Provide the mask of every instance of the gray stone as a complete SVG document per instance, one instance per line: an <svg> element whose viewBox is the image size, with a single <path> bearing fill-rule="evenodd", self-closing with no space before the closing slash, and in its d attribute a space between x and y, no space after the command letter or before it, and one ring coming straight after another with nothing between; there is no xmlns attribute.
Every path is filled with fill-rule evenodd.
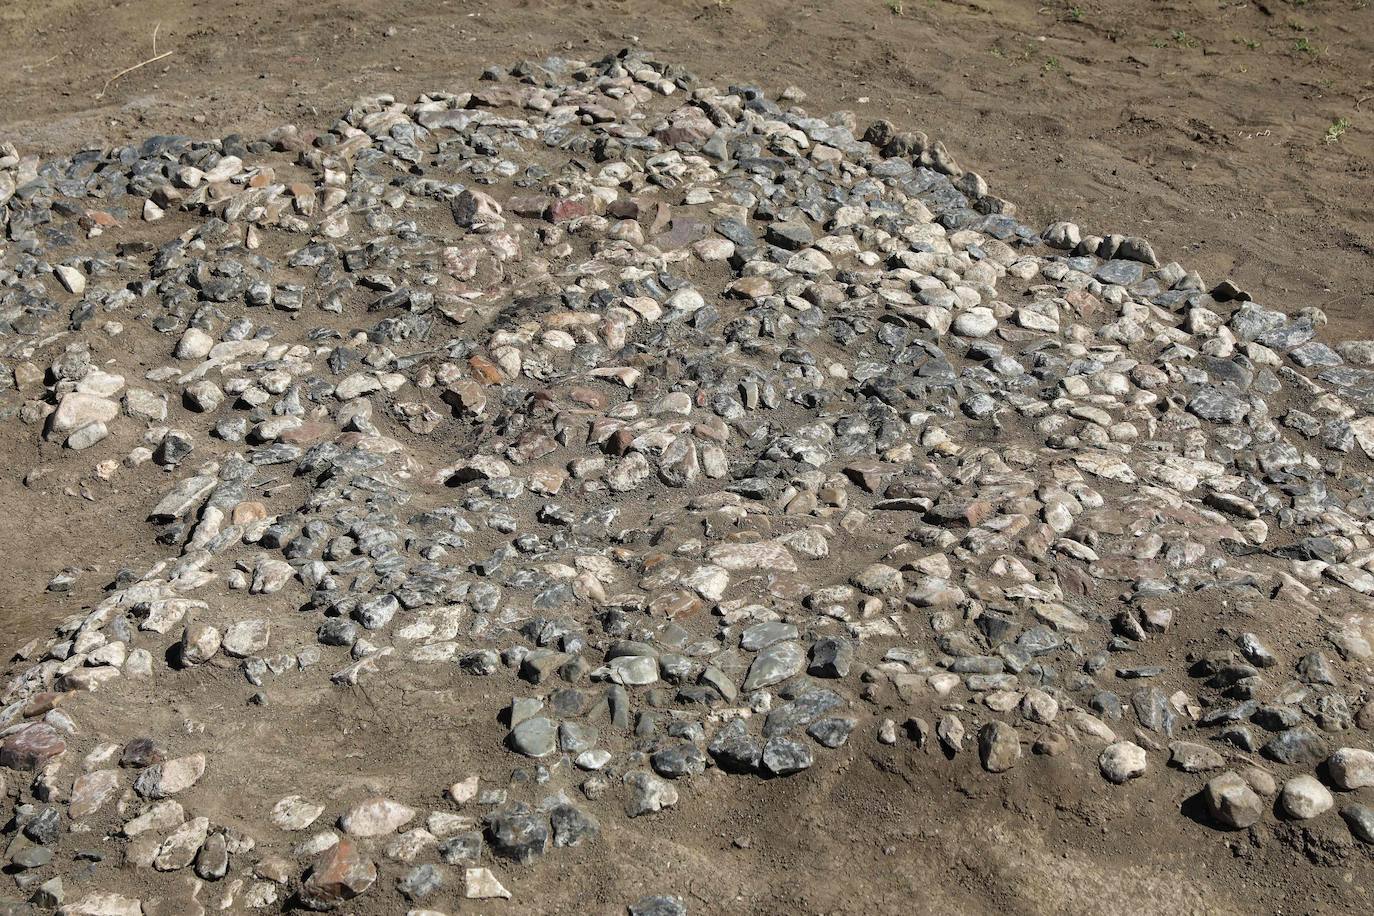
<svg viewBox="0 0 1374 916"><path fill-rule="evenodd" d="M1212 778L1206 785L1203 792L1204 801L1211 816L1220 826L1232 829L1245 829L1258 822L1265 809L1264 802L1245 780L1231 770Z"/></svg>

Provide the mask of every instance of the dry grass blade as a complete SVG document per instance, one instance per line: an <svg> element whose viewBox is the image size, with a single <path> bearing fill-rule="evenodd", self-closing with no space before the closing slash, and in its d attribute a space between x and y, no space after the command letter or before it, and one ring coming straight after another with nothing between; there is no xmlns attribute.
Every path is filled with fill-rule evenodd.
<svg viewBox="0 0 1374 916"><path fill-rule="evenodd" d="M158 32L160 28L160 22L155 25L152 38L153 56L145 60L124 69L115 74L106 81L101 90L95 97L96 101L102 99L111 85L120 78L143 67L168 57L176 51L170 50L158 55L156 45Z"/></svg>

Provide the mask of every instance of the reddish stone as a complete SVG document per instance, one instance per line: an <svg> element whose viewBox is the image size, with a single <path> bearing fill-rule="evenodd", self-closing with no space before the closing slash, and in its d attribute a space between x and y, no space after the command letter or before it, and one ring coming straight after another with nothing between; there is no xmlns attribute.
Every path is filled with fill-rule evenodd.
<svg viewBox="0 0 1374 916"><path fill-rule="evenodd" d="M505 375L501 368L487 358L480 355L474 355L468 359L468 364L474 375L479 382L488 385L497 384L504 381Z"/></svg>
<svg viewBox="0 0 1374 916"><path fill-rule="evenodd" d="M660 201L655 205L654 216L647 230L651 236L660 234L667 228L671 221L672 208L666 201Z"/></svg>
<svg viewBox="0 0 1374 916"><path fill-rule="evenodd" d="M1030 556L1035 559L1042 559L1057 536L1053 529L1047 524L1041 523L1029 529L1020 540L1022 544Z"/></svg>
<svg viewBox="0 0 1374 916"><path fill-rule="evenodd" d="M556 223L570 220L588 215L589 209L584 201L569 199L559 199L549 204L545 212L545 218L550 222Z"/></svg>
<svg viewBox="0 0 1374 916"><path fill-rule="evenodd" d="M231 523L237 525L246 525L267 517L267 509L263 503L256 501L245 501L237 504L231 512Z"/></svg>
<svg viewBox="0 0 1374 916"><path fill-rule="evenodd" d="M528 95L522 88L511 85L494 86L472 93L469 107L519 107L523 106Z"/></svg>
<svg viewBox="0 0 1374 916"><path fill-rule="evenodd" d="M991 501L979 499L965 500L944 498L930 510L930 521L939 524L962 523L970 527L976 527L991 515L995 507Z"/></svg>
<svg viewBox="0 0 1374 916"><path fill-rule="evenodd" d="M321 855L303 882L300 893L301 903L312 910L329 910L366 892L377 879L377 867L372 861L362 856L352 840L343 836L339 842Z"/></svg>
<svg viewBox="0 0 1374 916"><path fill-rule="evenodd" d="M35 723L9 736L0 743L0 766L29 771L37 770L53 758L65 752L66 744L61 734L54 728L44 723Z"/></svg>
<svg viewBox="0 0 1374 916"><path fill-rule="evenodd" d="M87 210L82 218L79 222L85 228L99 227L106 228L114 227L119 225L117 219L111 214L105 211L97 210Z"/></svg>
<svg viewBox="0 0 1374 916"><path fill-rule="evenodd" d="M1067 293L1064 297L1079 317L1088 317L1102 308L1101 300L1085 290L1074 290Z"/></svg>
<svg viewBox="0 0 1374 916"><path fill-rule="evenodd" d="M479 384L470 380L461 380L454 383L450 389L444 392L441 396L443 400L463 413L479 417L485 410L487 403L487 398Z"/></svg>
<svg viewBox="0 0 1374 916"><path fill-rule="evenodd" d="M593 445L605 444L619 428L623 428L621 421L605 417L599 417L592 420L589 427L587 443Z"/></svg>
<svg viewBox="0 0 1374 916"><path fill-rule="evenodd" d="M527 218L540 218L550 206L550 197L539 195L517 195L509 198L506 204L507 210L519 216Z"/></svg>
<svg viewBox="0 0 1374 916"><path fill-rule="evenodd" d="M579 386L575 386L568 391L568 396L571 401L585 407L597 410L605 410L608 400L605 394L594 389Z"/></svg>
<svg viewBox="0 0 1374 916"><path fill-rule="evenodd" d="M879 464L873 463L856 463L844 468L845 475L855 484L869 493L876 493L884 477L891 475L891 470Z"/></svg>
<svg viewBox="0 0 1374 916"><path fill-rule="evenodd" d="M531 430L522 434L513 446L507 450L507 457L515 463L522 464L539 459L556 450L557 444L551 437L539 432Z"/></svg>
<svg viewBox="0 0 1374 916"><path fill-rule="evenodd" d="M1061 587L1066 595L1077 597L1086 597L1090 595L1093 589L1094 581L1087 571L1078 566L1067 564L1060 564L1056 570Z"/></svg>
<svg viewBox="0 0 1374 916"><path fill-rule="evenodd" d="M58 705L62 700L65 694L49 691L34 694L22 708L22 717L29 718L44 715Z"/></svg>
<svg viewBox="0 0 1374 916"><path fill-rule="evenodd" d="M670 222L670 227L666 232L656 235L655 243L661 250L674 250L682 248L707 236L711 231L711 227L702 221L688 218L675 217Z"/></svg>
<svg viewBox="0 0 1374 916"><path fill-rule="evenodd" d="M74 820L81 820L94 814L117 794L119 789L119 775L116 769L101 769L82 775L75 780L72 789L69 810L70 817Z"/></svg>
<svg viewBox="0 0 1374 916"><path fill-rule="evenodd" d="M622 456L628 452L629 448L635 437L633 431L623 427L618 429L607 438L605 448L608 453L617 457Z"/></svg>
<svg viewBox="0 0 1374 916"><path fill-rule="evenodd" d="M702 600L692 593L684 591L674 591L656 597L650 603L649 608L653 615L666 617L670 619L689 617L701 612L705 607Z"/></svg>
<svg viewBox="0 0 1374 916"><path fill-rule="evenodd" d="M279 441L286 444L301 445L308 445L320 441L334 432L334 426L320 421L305 421L298 426L284 431L279 437Z"/></svg>

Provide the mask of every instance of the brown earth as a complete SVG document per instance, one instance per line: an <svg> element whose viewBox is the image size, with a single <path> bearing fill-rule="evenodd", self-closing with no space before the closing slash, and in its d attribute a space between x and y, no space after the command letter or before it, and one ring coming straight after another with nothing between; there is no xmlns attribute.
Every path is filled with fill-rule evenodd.
<svg viewBox="0 0 1374 916"><path fill-rule="evenodd" d="M470 84L484 67L557 52L585 58L633 42L692 68L706 81L802 86L814 111L842 108L926 130L1021 208L1029 223L1075 218L1089 231L1146 235L1160 253L1290 311L1311 304L1326 309L1338 336L1374 336L1365 313L1374 303L1374 13L1366 1L1089 3L732 0L511 3L240 0L236 2L12 0L0 6L1 138L45 154L165 132L251 135L284 122L323 126L357 94L391 91L399 97ZM1112 788L1098 779L1090 760L1027 758L1011 775L988 777L968 753L949 763L900 744L881 747L867 723L844 750L798 777L766 783L737 777L700 779L672 817L629 822L607 809L599 842L502 875L516 900L460 911L614 913L643 892L679 893L696 913L1051 912L1367 912L1374 892L1374 868L1333 817L1312 828L1273 826L1229 837L1191 820L1186 799L1149 780ZM146 467L118 487L89 484L89 460L62 458L29 428L0 448L0 535L9 550L0 584L0 647L12 649L98 599L98 589L123 564L140 570L158 555L141 511L169 481ZM281 759L229 764L219 785L298 789L313 771L333 773L333 785L436 785L436 773L406 768L444 742L455 774L502 734L496 722L468 721L458 679L416 673L375 693L334 688L273 694L273 721L344 721L336 743L300 750L287 730L273 737ZM211 692L179 691L173 679L125 695L130 719L166 727L201 722L226 752L238 736L269 727L241 711L252 688L227 670ZM1240 615L1200 608L1194 626L1171 643L1179 652ZM51 576L67 565L95 567L68 596L41 591ZM400 904L388 890L356 912L390 912ZM103 86L117 72L153 56L154 29L161 59ZM23 484L35 466L50 474Z"/></svg>

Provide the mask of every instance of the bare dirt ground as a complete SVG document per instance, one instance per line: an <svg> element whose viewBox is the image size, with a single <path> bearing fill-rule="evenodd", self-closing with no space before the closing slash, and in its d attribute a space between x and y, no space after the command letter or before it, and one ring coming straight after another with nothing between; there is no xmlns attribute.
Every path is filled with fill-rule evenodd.
<svg viewBox="0 0 1374 916"><path fill-rule="evenodd" d="M1150 237L1158 252L1287 310L1320 305L1341 337L1374 337L1374 70L1374 11L1365 0L1069 3L757 0L367 3L360 0L129 0L112 3L12 0L0 6L0 135L27 152L54 152L162 133L252 135L284 122L323 126L357 94L392 91L399 97L472 83L483 67L559 52L588 57L635 42L690 67L706 81L801 85L817 112L841 108L925 130L1022 208L1030 224L1073 218L1090 231L1117 231ZM904 745L889 749L858 733L834 763L786 781L707 780L677 817L648 829L613 826L599 843L511 876L521 912L612 913L640 893L672 889L698 913L1019 912L1367 912L1374 887L1368 856L1336 854L1296 827L1261 832L1262 843L1221 834L1178 815L1184 798L1161 797L1147 783L1111 789L1062 765L1031 759L1015 783L981 779L972 754L939 766ZM140 512L148 494L126 489L89 502L69 474L21 480L50 457L31 441L0 444L0 538L13 548L0 581L0 647L10 650L96 598L95 588L123 564L139 568L153 553ZM299 715L358 719L364 726L314 756L360 756L359 773L382 773L445 736L405 725L356 694L332 690L299 698ZM146 695L131 716L212 718L216 698ZM67 597L42 592L43 583L66 564L101 566ZM420 705L442 699L447 685L416 683L399 694ZM104 85L111 76L154 55L154 30L161 60ZM309 765L284 733L280 749L293 768ZM496 723L479 723L474 740L492 744ZM254 760L241 778L261 778Z"/></svg>

